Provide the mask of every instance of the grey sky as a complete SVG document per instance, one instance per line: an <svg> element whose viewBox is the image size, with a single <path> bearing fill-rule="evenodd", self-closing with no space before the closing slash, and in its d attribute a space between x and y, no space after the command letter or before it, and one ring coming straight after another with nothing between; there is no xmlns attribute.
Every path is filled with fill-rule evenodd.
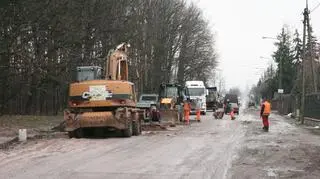
<svg viewBox="0 0 320 179"><path fill-rule="evenodd" d="M222 69L222 73L225 79L227 89L234 86L238 86L245 90L246 85L251 85L257 82L262 71L260 68L265 68L272 60L265 59L261 59L260 56L271 58L270 57L275 48L273 45L274 40L263 40L261 36L275 37L281 30L284 24L286 24L293 29L297 27L300 32L302 29L302 12L305 6L305 0L194 0L204 11L206 18L210 21L210 25L216 36L216 45L219 55L219 69ZM320 7L311 13L311 20L316 36L320 38ZM316 6L320 0L309 0L310 9Z"/></svg>

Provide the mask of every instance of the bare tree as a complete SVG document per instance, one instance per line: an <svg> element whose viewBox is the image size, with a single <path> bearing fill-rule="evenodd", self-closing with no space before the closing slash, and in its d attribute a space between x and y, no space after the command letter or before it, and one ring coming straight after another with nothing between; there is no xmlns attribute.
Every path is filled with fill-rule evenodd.
<svg viewBox="0 0 320 179"><path fill-rule="evenodd" d="M138 92L155 92L161 82L171 82L178 78L181 83L187 79L200 79L206 81L211 77L212 70L215 66L216 58L214 47L214 41L206 22L202 17L200 9L193 4L188 5L182 0L108 0L104 1L90 0L58 0L54 1L46 0L40 1L27 0L23 1L1 1L0 12L1 21L0 26L0 114L56 114L66 107L68 94L68 85L72 80L73 71L76 66L87 65L94 65L105 66L105 59L108 50L117 44L125 41L131 43L132 47L129 64L130 68L130 80L137 85Z"/></svg>

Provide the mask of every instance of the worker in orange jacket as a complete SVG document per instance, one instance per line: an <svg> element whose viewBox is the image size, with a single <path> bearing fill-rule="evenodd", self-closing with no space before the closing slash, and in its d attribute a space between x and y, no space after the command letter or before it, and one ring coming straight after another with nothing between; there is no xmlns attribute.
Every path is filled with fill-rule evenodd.
<svg viewBox="0 0 320 179"><path fill-rule="evenodd" d="M264 100L264 101L262 105L261 106L260 117L262 118L263 122L263 126L264 126L263 128L266 132L269 131L269 116L271 112L271 105L265 97Z"/></svg>
<svg viewBox="0 0 320 179"><path fill-rule="evenodd" d="M234 120L235 118L234 109L232 107L230 114L231 120Z"/></svg>
<svg viewBox="0 0 320 179"><path fill-rule="evenodd" d="M190 114L191 106L189 101L187 100L185 100L184 105L184 113L185 121L188 125L190 122Z"/></svg>

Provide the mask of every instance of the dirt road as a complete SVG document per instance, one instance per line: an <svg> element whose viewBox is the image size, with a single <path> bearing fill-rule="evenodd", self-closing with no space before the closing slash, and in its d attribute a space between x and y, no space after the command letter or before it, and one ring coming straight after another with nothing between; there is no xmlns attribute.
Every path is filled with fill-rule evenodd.
<svg viewBox="0 0 320 179"><path fill-rule="evenodd" d="M265 155L256 151L265 144L257 142L268 134L261 132L260 126L260 122L252 112L243 113L233 122L227 118L220 120L213 120L210 113L199 123L194 123L190 126L175 130L152 133L148 133L141 136L129 138L87 139L73 139L61 138L57 139L33 141L23 145L17 146L13 149L8 151L0 151L0 170L1 178L19 178L23 179L30 178L113 178L121 179L122 178L139 179L166 178L215 178L219 179L230 178L277 178L277 172L273 167L273 170L263 170L265 166L276 162L277 157L271 162L264 165L257 165ZM291 125L284 121L277 123L278 131ZM281 134L274 132L277 128L272 128L269 135L274 137ZM270 139L269 143L278 145L276 139ZM266 149L267 153L272 155L272 147ZM319 171L319 168L313 168L313 171ZM299 164L306 164L306 160ZM315 142L317 136L311 141ZM281 154L289 153L287 150ZM259 148L257 149L251 149L255 147ZM288 163L294 166L294 163ZM319 145L315 143L312 145Z"/></svg>

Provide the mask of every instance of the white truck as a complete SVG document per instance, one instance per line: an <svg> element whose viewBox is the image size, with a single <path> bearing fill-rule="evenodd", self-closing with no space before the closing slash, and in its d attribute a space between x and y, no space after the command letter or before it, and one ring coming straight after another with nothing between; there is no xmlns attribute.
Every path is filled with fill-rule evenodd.
<svg viewBox="0 0 320 179"><path fill-rule="evenodd" d="M205 115L207 111L206 102L206 96L208 93L208 92L205 86L203 81L186 81L185 86L187 89L190 96L190 100L192 101L191 106L191 112L192 114L196 112L196 100L199 99L201 104L201 114L204 115Z"/></svg>

